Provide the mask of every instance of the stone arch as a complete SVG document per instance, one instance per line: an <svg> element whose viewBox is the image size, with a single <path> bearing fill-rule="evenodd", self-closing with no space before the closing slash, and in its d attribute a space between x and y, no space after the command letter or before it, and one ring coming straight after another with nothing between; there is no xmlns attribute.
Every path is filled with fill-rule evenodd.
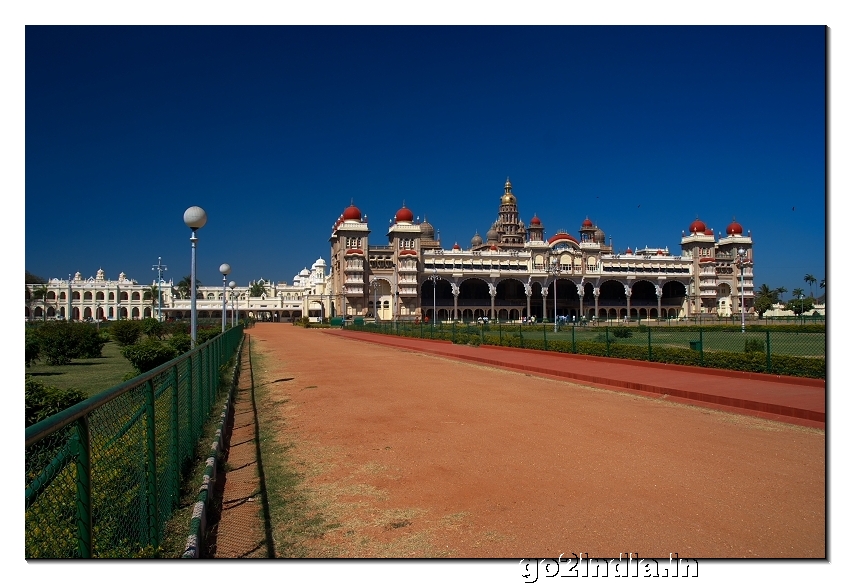
<svg viewBox="0 0 850 583"><path fill-rule="evenodd" d="M607 280L602 283L600 287L600 292L599 299L600 303L607 303L611 302L616 303L626 303L626 298L625 289L623 283L617 280Z"/></svg>
<svg viewBox="0 0 850 583"><path fill-rule="evenodd" d="M111 302L115 300L115 296L114 292L109 292L109 301Z"/></svg>
<svg viewBox="0 0 850 583"><path fill-rule="evenodd" d="M122 301L129 301L129 297L127 292L121 292L120 296Z"/></svg>
<svg viewBox="0 0 850 583"><path fill-rule="evenodd" d="M97 291L95 297L96 301L103 301L104 299L104 293L101 291L98 292Z"/></svg>
<svg viewBox="0 0 850 583"><path fill-rule="evenodd" d="M510 277L501 279L496 286L496 302L502 301L505 302L520 302L525 303L527 299L524 282L514 278Z"/></svg>
<svg viewBox="0 0 850 583"><path fill-rule="evenodd" d="M47 309L47 317L55 317L56 313L56 311L53 306L49 306Z"/></svg>
<svg viewBox="0 0 850 583"><path fill-rule="evenodd" d="M148 318L152 317L151 309L150 307L146 307L144 310L143 315L144 318Z"/></svg>
<svg viewBox="0 0 850 583"><path fill-rule="evenodd" d="M655 284L647 280L636 280L632 286L631 304L635 305L653 303L657 303L657 297L655 288Z"/></svg>
<svg viewBox="0 0 850 583"><path fill-rule="evenodd" d="M132 310L132 318L134 319L138 319L140 315L140 312L138 307L133 307Z"/></svg>
<svg viewBox="0 0 850 583"><path fill-rule="evenodd" d="M80 300L80 293L79 291L76 291L72 292L72 300Z"/></svg>
<svg viewBox="0 0 850 583"><path fill-rule="evenodd" d="M92 316L92 311L90 307L86 307L83 311L83 317L86 318L91 318Z"/></svg>
<svg viewBox="0 0 850 583"><path fill-rule="evenodd" d="M470 277L462 280L459 284L459 294L458 299L459 303L463 303L464 301L485 302L489 305L490 300L489 285L485 280L477 277Z"/></svg>
<svg viewBox="0 0 850 583"><path fill-rule="evenodd" d="M83 300L91 301L93 298L92 292L88 291L86 291L83 296Z"/></svg>
<svg viewBox="0 0 850 583"><path fill-rule="evenodd" d="M56 300L56 293L53 291L48 291L47 294L47 299L50 300Z"/></svg>

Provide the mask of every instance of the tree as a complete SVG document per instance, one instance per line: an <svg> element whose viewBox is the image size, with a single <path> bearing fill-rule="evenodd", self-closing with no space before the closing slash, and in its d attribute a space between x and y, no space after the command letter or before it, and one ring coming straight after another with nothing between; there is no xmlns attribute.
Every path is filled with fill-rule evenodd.
<svg viewBox="0 0 850 583"><path fill-rule="evenodd" d="M44 283L33 289L32 295L34 299L38 300L42 300L43 308L43 321L46 321L46 299L48 292L48 287Z"/></svg>
<svg viewBox="0 0 850 583"><path fill-rule="evenodd" d="M754 306L759 318L762 318L764 313L772 308L772 307L778 300L778 294L777 290L771 290L767 284L763 284L756 292L756 296Z"/></svg>
<svg viewBox="0 0 850 583"><path fill-rule="evenodd" d="M156 314L156 308L159 302L159 289L157 285L153 284L144 291L144 300L150 301L151 309L152 307L152 314Z"/></svg>
<svg viewBox="0 0 850 583"><path fill-rule="evenodd" d="M803 297L801 300L798 295L797 299L790 300L786 305L786 308L791 310L798 316L814 308L814 304L813 298L809 297L810 298Z"/></svg>
<svg viewBox="0 0 850 583"><path fill-rule="evenodd" d="M782 301L782 295L788 291L785 287L781 286L775 289L777 293L780 301Z"/></svg>
<svg viewBox="0 0 850 583"><path fill-rule="evenodd" d="M45 279L41 277L31 273L25 270L25 284L44 284L48 282Z"/></svg>
<svg viewBox="0 0 850 583"><path fill-rule="evenodd" d="M181 299L186 299L190 297L191 281L191 275L187 275L175 286L174 290ZM196 278L195 282L196 292L197 294L197 289L201 284L200 280Z"/></svg>
<svg viewBox="0 0 850 583"><path fill-rule="evenodd" d="M813 297L812 287L811 287L815 282L816 284L817 280L814 276L810 274L806 274L804 278L804 281L810 285L810 296Z"/></svg>
<svg viewBox="0 0 850 583"><path fill-rule="evenodd" d="M259 297L267 292L264 281L260 280L261 281L252 283L250 287L249 294L252 297Z"/></svg>

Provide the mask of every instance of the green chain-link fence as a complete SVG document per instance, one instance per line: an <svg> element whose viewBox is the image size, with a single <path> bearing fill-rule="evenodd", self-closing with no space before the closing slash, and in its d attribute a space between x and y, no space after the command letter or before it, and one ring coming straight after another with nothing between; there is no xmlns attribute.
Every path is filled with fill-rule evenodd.
<svg viewBox="0 0 850 583"><path fill-rule="evenodd" d="M162 539L165 523L178 505L182 475L193 464L196 446L221 386L221 371L236 351L243 334L242 326L237 326L169 363L88 399L26 429L26 463L25 548L26 558L108 558L154 556Z"/></svg>
<svg viewBox="0 0 850 583"><path fill-rule="evenodd" d="M583 325L564 325L555 332L553 324L516 325L508 324L383 322L345 326L351 329L425 339L446 340L461 344L510 346L568 353L612 357L736 370L818 378L825 378L826 370L825 358L826 342L824 324L794 325L749 325L744 333L739 326L668 326L663 323L650 326L636 324L619 326Z"/></svg>

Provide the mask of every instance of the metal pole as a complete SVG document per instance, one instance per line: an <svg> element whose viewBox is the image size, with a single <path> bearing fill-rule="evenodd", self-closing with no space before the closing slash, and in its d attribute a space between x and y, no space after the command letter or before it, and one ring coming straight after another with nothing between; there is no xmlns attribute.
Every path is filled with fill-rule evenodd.
<svg viewBox="0 0 850 583"><path fill-rule="evenodd" d="M161 287L163 282L161 275L163 271L167 271L167 266L161 264L161 257L158 257L158 262L156 265L152 266L152 270L157 270L158 276L158 285L157 283L158 291L158 318L161 323L162 320L162 307L161 305L162 291Z"/></svg>
<svg viewBox="0 0 850 583"><path fill-rule="evenodd" d="M223 274L223 286L222 309L222 333L226 332L226 315L227 293L227 285L226 274Z"/></svg>
<svg viewBox="0 0 850 583"><path fill-rule="evenodd" d="M190 318L191 344L191 349L195 348L197 337L197 312L195 286L196 276L196 244L198 240L196 233L197 229L193 228L190 239L191 243L191 287L190 291L191 299L191 314Z"/></svg>

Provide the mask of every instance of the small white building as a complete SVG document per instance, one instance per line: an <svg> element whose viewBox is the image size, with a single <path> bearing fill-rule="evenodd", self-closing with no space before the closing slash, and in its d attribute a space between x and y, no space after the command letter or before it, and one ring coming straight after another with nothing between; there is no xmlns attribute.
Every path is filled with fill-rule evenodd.
<svg viewBox="0 0 850 583"><path fill-rule="evenodd" d="M107 279L103 270L99 269L95 277L83 278L79 271L69 279L52 278L45 284L26 284L26 320L53 319L90 320L140 319L162 315L163 319L189 319L191 309L191 296L181 297L173 280L141 284L121 273L116 280ZM330 315L330 279L326 274L327 263L321 257L315 261L310 269L304 268L293 279L292 284L261 279L225 291L222 286L199 286L196 307L199 319L221 319L225 299L228 317L248 317L270 321L291 321L306 316L315 321ZM258 291L258 295L251 295L252 290ZM161 291L161 307L158 299Z"/></svg>

